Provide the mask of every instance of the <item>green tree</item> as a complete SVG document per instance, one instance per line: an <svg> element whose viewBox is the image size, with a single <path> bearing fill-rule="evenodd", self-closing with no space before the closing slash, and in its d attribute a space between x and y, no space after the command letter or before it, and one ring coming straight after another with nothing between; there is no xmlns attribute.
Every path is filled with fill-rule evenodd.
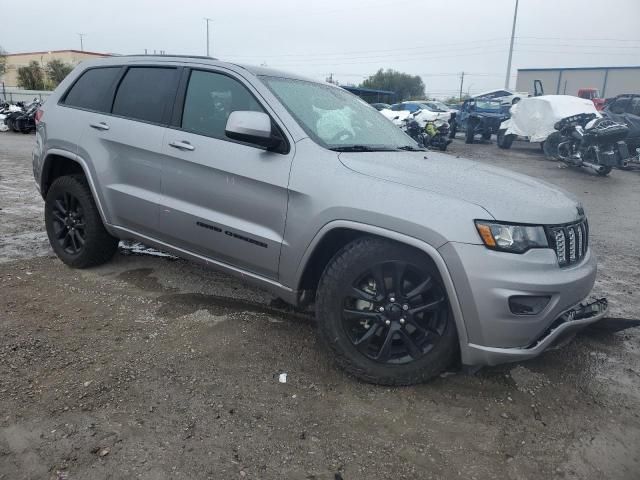
<svg viewBox="0 0 640 480"><path fill-rule="evenodd" d="M446 104L456 104L469 98L470 98L468 94L463 94L462 98L461 98L457 96L450 96L442 101Z"/></svg>
<svg viewBox="0 0 640 480"><path fill-rule="evenodd" d="M73 66L65 63L58 59L54 59L49 62L46 66L46 74L49 81L51 87L54 88L73 70Z"/></svg>
<svg viewBox="0 0 640 480"><path fill-rule="evenodd" d="M385 90L389 90L395 92L397 101L400 101L413 98L424 98L425 92L425 86L422 80L419 76L415 76L389 69L385 70L379 69L376 73L363 81L359 87Z"/></svg>
<svg viewBox="0 0 640 480"><path fill-rule="evenodd" d="M19 67L17 72L18 76L18 85L27 90L40 90L44 89L44 76L43 71L40 65L37 61L31 61L28 66Z"/></svg>
<svg viewBox="0 0 640 480"><path fill-rule="evenodd" d="M0 76L1 76L5 73L6 69L6 63L7 59L6 56L6 52L0 45Z"/></svg>

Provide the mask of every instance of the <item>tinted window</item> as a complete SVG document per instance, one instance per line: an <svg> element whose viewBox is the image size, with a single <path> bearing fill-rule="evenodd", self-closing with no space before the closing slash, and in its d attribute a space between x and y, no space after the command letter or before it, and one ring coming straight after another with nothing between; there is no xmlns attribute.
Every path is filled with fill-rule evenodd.
<svg viewBox="0 0 640 480"><path fill-rule="evenodd" d="M161 123L165 109L172 104L175 97L177 74L177 70L173 68L135 67L128 70L117 91L113 107L112 114L155 123Z"/></svg>
<svg viewBox="0 0 640 480"><path fill-rule="evenodd" d="M187 89L182 118L182 128L191 132L225 140L225 130L227 119L232 111L255 111L264 112L261 106L245 87L234 79L225 75L210 72L198 71L192 71Z"/></svg>
<svg viewBox="0 0 640 480"><path fill-rule="evenodd" d="M111 88L120 70L120 67L110 67L108 68L97 68L86 71L74 84L64 100L64 104L71 106L97 111L108 112L110 108L110 99L108 96Z"/></svg>
<svg viewBox="0 0 640 480"><path fill-rule="evenodd" d="M629 107L630 103L630 98L628 97L623 97L616 99L612 105L611 104L610 110L615 114L622 114L626 112Z"/></svg>
<svg viewBox="0 0 640 480"><path fill-rule="evenodd" d="M631 107L629 113L634 114L632 115L640 116L640 98L633 98L631 102Z"/></svg>

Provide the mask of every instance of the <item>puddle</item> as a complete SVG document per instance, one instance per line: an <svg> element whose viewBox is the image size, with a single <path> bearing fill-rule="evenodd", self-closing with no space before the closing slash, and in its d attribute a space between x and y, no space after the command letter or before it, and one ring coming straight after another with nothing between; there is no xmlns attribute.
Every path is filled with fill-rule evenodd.
<svg viewBox="0 0 640 480"><path fill-rule="evenodd" d="M139 289L147 291L175 291L176 289L164 287L156 277L152 276L154 269L150 268L138 268L140 269L129 270L121 273L116 277L134 286Z"/></svg>
<svg viewBox="0 0 640 480"><path fill-rule="evenodd" d="M302 319L306 321L311 321L312 317L307 315L275 308L267 304L259 303L241 299L196 293L176 293L163 295L157 298L163 304L156 312L157 315L172 319L192 314L201 310L206 310L212 315L217 317L237 313L248 312L268 315L283 320Z"/></svg>

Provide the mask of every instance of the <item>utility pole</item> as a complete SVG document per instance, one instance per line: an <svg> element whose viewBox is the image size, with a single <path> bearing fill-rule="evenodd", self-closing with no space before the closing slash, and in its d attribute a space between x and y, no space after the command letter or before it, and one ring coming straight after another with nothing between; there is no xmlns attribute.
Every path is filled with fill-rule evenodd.
<svg viewBox="0 0 640 480"><path fill-rule="evenodd" d="M204 19L206 22L206 55L210 57L210 43L209 28L209 24L212 20L211 18L205 17Z"/></svg>
<svg viewBox="0 0 640 480"><path fill-rule="evenodd" d="M87 35L84 33L78 33L78 35L80 39L80 50L83 51L84 51L83 46L83 37Z"/></svg>
<svg viewBox="0 0 640 480"><path fill-rule="evenodd" d="M513 51L515 34L517 15L518 9L518 0L516 0L513 21L510 45L506 75L505 82L505 89L509 88L510 79L510 75L512 60Z"/></svg>
<svg viewBox="0 0 640 480"><path fill-rule="evenodd" d="M460 87L459 96L460 101L462 101L462 97L464 78L465 72L463 71L462 70L460 79L461 79L460 83Z"/></svg>

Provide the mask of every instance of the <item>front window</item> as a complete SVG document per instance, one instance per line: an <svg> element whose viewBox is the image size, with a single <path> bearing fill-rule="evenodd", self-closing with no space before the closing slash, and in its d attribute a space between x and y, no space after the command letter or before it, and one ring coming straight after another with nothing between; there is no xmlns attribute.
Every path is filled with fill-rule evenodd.
<svg viewBox="0 0 640 480"><path fill-rule="evenodd" d="M313 82L279 77L262 76L261 79L314 141L324 147L335 150L346 150L351 149L355 151L409 149L417 149L417 144L409 137L377 111L356 96L340 88Z"/></svg>
<svg viewBox="0 0 640 480"><path fill-rule="evenodd" d="M476 107L476 110L493 111L500 111L501 109L501 103L496 101L489 101L477 99L475 103Z"/></svg>
<svg viewBox="0 0 640 480"><path fill-rule="evenodd" d="M431 102L426 102L425 104L429 110L436 112L448 112L449 110L447 106L442 103L438 101L429 101Z"/></svg>

